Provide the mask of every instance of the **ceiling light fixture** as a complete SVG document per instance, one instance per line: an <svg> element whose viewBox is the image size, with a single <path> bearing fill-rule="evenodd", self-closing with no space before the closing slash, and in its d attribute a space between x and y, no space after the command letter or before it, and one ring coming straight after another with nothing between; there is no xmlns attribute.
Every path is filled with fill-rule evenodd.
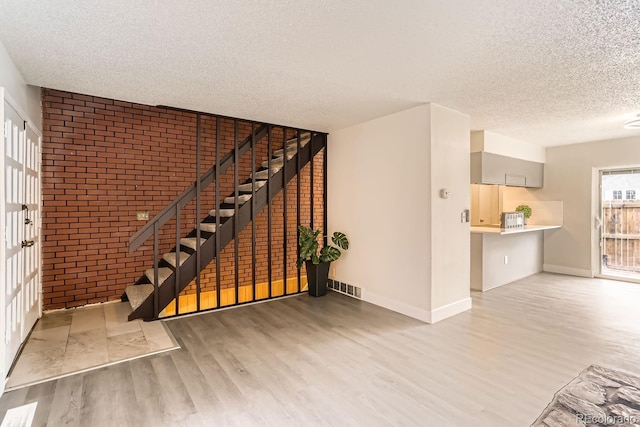
<svg viewBox="0 0 640 427"><path fill-rule="evenodd" d="M624 128L629 129L640 129L640 114L637 114L635 118L631 119L628 120L624 122Z"/></svg>

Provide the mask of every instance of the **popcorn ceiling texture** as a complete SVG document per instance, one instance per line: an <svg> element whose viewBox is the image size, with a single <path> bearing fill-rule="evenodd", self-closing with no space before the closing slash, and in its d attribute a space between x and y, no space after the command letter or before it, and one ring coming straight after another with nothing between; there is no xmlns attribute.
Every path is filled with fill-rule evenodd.
<svg viewBox="0 0 640 427"><path fill-rule="evenodd" d="M639 134L621 127L626 115L640 111L640 1L547 0L416 1L227 2L135 1L126 0L69 2L62 0L5 0L0 3L0 39L29 84L154 105L168 105L319 130L331 131L426 102L434 102L471 115L473 129L484 129L541 145L554 145Z"/></svg>

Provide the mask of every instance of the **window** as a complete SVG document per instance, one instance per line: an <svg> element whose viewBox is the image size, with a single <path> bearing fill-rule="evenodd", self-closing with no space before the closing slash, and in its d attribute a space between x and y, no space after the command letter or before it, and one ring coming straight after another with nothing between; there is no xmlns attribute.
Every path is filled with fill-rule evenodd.
<svg viewBox="0 0 640 427"><path fill-rule="evenodd" d="M626 190L626 199L636 199L636 191L634 190Z"/></svg>
<svg viewBox="0 0 640 427"><path fill-rule="evenodd" d="M613 200L618 200L622 199L622 191L620 190L614 190L613 193Z"/></svg>

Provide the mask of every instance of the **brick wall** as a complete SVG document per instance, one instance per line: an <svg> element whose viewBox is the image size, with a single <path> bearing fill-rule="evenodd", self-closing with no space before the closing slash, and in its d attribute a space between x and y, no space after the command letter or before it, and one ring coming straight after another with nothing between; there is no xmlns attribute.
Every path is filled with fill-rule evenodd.
<svg viewBox="0 0 640 427"><path fill-rule="evenodd" d="M128 253L129 238L146 223L136 220L136 212L148 211L151 218L177 197L196 178L196 119L194 114L167 109L47 89L43 89L43 135L42 158L43 218L43 301L45 309L71 307L118 299L126 286L134 283L153 262L153 239L149 240L133 254ZM272 280L282 279L285 267L283 242L287 242L286 276L295 277L297 188L296 177L287 185L287 237L284 236L284 200L282 191L272 201L272 237L268 240L267 207L256 217L256 283L266 282L268 245L272 248ZM202 116L201 173L215 163L216 118ZM240 233L238 241L240 284L251 284L252 269L251 260L252 235L250 225ZM323 152L314 158L314 215L316 228L322 226ZM221 251L221 287L235 287L234 241ZM310 223L310 164L300 174L301 224ZM220 119L220 156L226 154L234 145L234 120ZM160 231L160 256L175 246L175 221L171 220ZM195 199L181 211L181 235L188 233L196 224ZM202 273L202 290L215 290L215 260ZM247 151L238 165L238 175L242 183L252 171L251 152ZM233 193L233 166L221 178L220 199ZM215 188L212 184L202 195L202 220L214 205ZM256 148L256 167L267 158L266 137ZM239 121L237 137L240 142L251 133L251 123ZM283 147L282 128L273 128L272 149ZM194 292L191 285L185 292Z"/></svg>

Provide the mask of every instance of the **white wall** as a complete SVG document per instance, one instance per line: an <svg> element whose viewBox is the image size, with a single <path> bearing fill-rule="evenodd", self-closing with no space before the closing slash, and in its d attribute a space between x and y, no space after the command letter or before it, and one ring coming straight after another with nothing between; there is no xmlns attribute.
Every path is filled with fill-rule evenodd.
<svg viewBox="0 0 640 427"><path fill-rule="evenodd" d="M460 223L461 211L469 207L469 117L432 104L417 107L334 132L328 136L328 210L329 232L340 231L347 233L351 243L350 249L332 267L330 275L337 280L361 287L364 300L428 322L434 320L433 311L442 304L459 303L455 298L469 299L469 225ZM451 189L453 196L445 201L438 196L439 188ZM435 321L455 313L447 308L436 313Z"/></svg>
<svg viewBox="0 0 640 427"><path fill-rule="evenodd" d="M350 248L332 267L331 276L337 280L362 287L364 300L425 320L430 310L430 219L431 215L429 177L429 107L424 105L331 133L328 139L328 218L330 234L337 230L346 233L350 241Z"/></svg>
<svg viewBox="0 0 640 427"><path fill-rule="evenodd" d="M16 102L21 110L21 113L27 116L29 120L38 131L42 131L41 91L39 87L26 85L25 81L6 50L0 42L0 87L5 88L5 97L9 98Z"/></svg>
<svg viewBox="0 0 640 427"><path fill-rule="evenodd" d="M470 116L437 105L431 104L431 220L432 235L431 248L432 267L431 278L431 299L432 321L436 321L443 317L448 317L448 313L442 314L442 310L452 310L453 314L471 308L470 291L470 232L469 223L461 223L461 211L470 208ZM447 199L440 198L440 189L448 189L451 193L451 197Z"/></svg>
<svg viewBox="0 0 640 427"><path fill-rule="evenodd" d="M564 200L564 224L562 228L551 233L545 234L544 255L544 270L548 271L586 276L590 276L597 270L599 254L594 249L598 234L594 226L594 216L598 204L597 187L597 169L601 168L640 165L640 136L627 138L553 147L547 148L547 161L545 165L545 187L540 191L545 200Z"/></svg>
<svg viewBox="0 0 640 427"><path fill-rule="evenodd" d="M471 152L477 152L484 151L495 154L536 162L545 163L545 148L539 145L511 138L488 131L473 131L471 134Z"/></svg>

